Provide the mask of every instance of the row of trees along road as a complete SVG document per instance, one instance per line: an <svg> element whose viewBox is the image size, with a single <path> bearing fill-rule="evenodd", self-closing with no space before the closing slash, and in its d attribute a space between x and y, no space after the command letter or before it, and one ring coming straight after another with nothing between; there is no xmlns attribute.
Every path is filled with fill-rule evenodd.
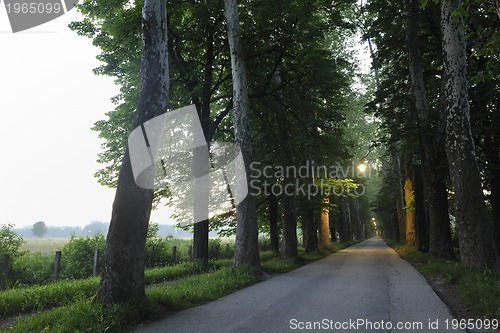
<svg viewBox="0 0 500 333"><path fill-rule="evenodd" d="M383 221L386 234L392 238L409 243L436 256L448 258L453 257L450 215L453 228L458 237L461 260L470 267L495 268L500 250L500 199L499 166L500 142L499 63L500 39L499 24L500 14L498 3L471 0L423 1L408 0L404 2L373 0L363 7L362 26L365 38L373 45L372 52L379 79L377 95L370 105L371 110L383 121L381 140L387 150L384 168L384 184L375 205L376 212Z"/></svg>
<svg viewBox="0 0 500 333"><path fill-rule="evenodd" d="M101 184L117 188L107 242L105 266L101 279L100 298L108 302L141 302L144 298L144 245L151 209L169 195L168 191L140 189L134 182L126 143L129 132L146 121L169 110L191 104L195 104L207 144L215 140L235 143L242 153L248 175L251 161L271 166L301 166L313 160L318 165L350 165L350 161L374 160L386 151L393 163L383 163L384 182L375 207L390 236L412 239L410 229L405 231L411 196L405 202L401 177L409 178L407 193L417 196L419 183L415 177L420 154L430 159L421 165L434 169L434 183L425 181L426 195L422 205L433 216L429 202L433 191L447 209L448 184L442 182L447 172L439 146L438 126L444 126L434 110L452 110L447 106L440 109L440 103L461 78L451 69L455 64L445 67L448 79L441 95L441 76L435 72L442 60L439 16L436 29L427 22L419 6L403 6L387 1L375 0L360 8L355 0L293 0L211 1L150 0L131 2L123 1L85 0L79 7L85 18L69 26L76 32L91 39L102 51L98 58L103 64L94 70L96 74L114 76L122 91L112 99L117 107L93 127L105 141L99 160L105 167L95 174ZM323 176L300 179L289 175L272 179L272 183L293 188L299 184L343 185L345 195L318 195L307 197L286 193L279 195L263 192L249 197L232 210L194 225L194 258L204 264L208 259L208 229L224 228L226 233L236 234L235 265L259 265L257 244L258 228L270 234L272 249L286 258L297 257L297 226L302 227L305 251L314 251L330 242L338 233L342 241L369 235L369 195L358 197L351 195L357 183L368 184L370 180ZM409 82L408 52L401 40L401 27L406 25L406 9L412 7L417 31L408 30L408 39L424 33L430 40L420 52L421 68L412 65L415 83L419 80L419 71L424 71L426 90L418 92ZM472 237L460 238L464 262L474 265L467 255L480 252L479 266L492 266L487 252L493 245L489 242L478 250L476 220L470 219L462 201L456 200L460 232ZM432 240L434 254L451 256L448 220L431 221L431 230L416 217L414 237L423 249ZM360 29L372 47L375 75L355 75L357 67L347 43ZM428 105L417 112L411 95L427 94ZM456 22L443 20L443 31L451 27L450 36L461 36ZM456 198L465 191L460 176L453 176ZM432 135L420 138L419 148L410 147L418 132L427 133L430 128ZM448 121L448 144L458 130L452 121ZM460 145L448 145L448 154L460 154ZM455 119L466 119L465 110L457 106ZM434 147L424 155L420 150L430 139ZM458 165L450 171L460 174L465 171L465 165ZM373 133L378 133L382 144L373 144ZM484 51L487 67L491 69L490 54ZM475 191L481 191L477 172L475 186ZM366 103L375 117L362 110ZM398 219L393 218L394 207L399 207ZM460 49L451 44L450 50L455 52ZM478 207L484 203L479 194ZM435 19L435 11L427 8ZM485 219L483 227L491 226ZM402 173L401 165L408 166Z"/></svg>

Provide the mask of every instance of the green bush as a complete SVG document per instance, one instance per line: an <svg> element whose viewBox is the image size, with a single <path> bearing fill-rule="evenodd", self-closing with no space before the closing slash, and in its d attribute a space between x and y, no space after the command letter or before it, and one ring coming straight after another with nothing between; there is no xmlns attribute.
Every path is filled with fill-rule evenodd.
<svg viewBox="0 0 500 333"><path fill-rule="evenodd" d="M0 231L0 255L4 255L6 254L12 257L16 257L19 253L20 246L25 242L22 237L12 230L13 226L14 225L8 224L1 226Z"/></svg>
<svg viewBox="0 0 500 333"><path fill-rule="evenodd" d="M172 263L172 246L170 243L168 238L155 237L151 238L148 238L146 242L145 255L145 261L146 267L154 267L165 266Z"/></svg>
<svg viewBox="0 0 500 333"><path fill-rule="evenodd" d="M53 279L53 271L54 257L45 255L38 253L25 252L14 260L11 273L9 278L11 286L16 286L40 284L47 283Z"/></svg>
<svg viewBox="0 0 500 333"><path fill-rule="evenodd" d="M221 250L221 240L217 238L218 239L209 239L208 246L209 244L209 254L208 252L209 259L218 259L220 258Z"/></svg>
<svg viewBox="0 0 500 333"><path fill-rule="evenodd" d="M62 253L61 266L61 278L74 279L80 279L92 276L93 270L94 253L96 249L100 250L100 259L98 262L98 271L100 272L103 266L103 262L105 245L105 238L101 233L92 237L85 237L77 238L73 235L70 240L71 241L61 249Z"/></svg>

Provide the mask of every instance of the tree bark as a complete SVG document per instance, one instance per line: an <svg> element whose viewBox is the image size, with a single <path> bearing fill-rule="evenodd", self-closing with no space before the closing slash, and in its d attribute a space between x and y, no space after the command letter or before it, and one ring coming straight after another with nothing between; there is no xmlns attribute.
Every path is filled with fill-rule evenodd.
<svg viewBox="0 0 500 333"><path fill-rule="evenodd" d="M413 246L416 246L416 241L415 218L414 199L413 185L413 181L407 173L405 180L404 188L406 205L406 244Z"/></svg>
<svg viewBox="0 0 500 333"><path fill-rule="evenodd" d="M233 85L233 117L234 133L236 148L236 155L241 154L243 161L243 166L246 177L245 180L239 178L240 183L235 184L236 190L246 188L249 194L250 190L249 182L251 171L250 167L251 161L251 145L249 121L249 106L247 76L244 54L240 39L238 9L237 0L225 0L225 13L231 57L231 62ZM256 210L255 199L253 195L247 195L244 200L236 206L237 222L234 260L233 267L240 267L245 265L256 266L260 265L258 246L258 237L257 214Z"/></svg>
<svg viewBox="0 0 500 333"><path fill-rule="evenodd" d="M391 156L393 173L394 177L394 185L396 205L398 228L399 233L398 233L396 241L405 242L406 234L405 228L406 222L404 207L405 207L402 180L401 166L400 157L400 146L399 142L393 144L391 151Z"/></svg>
<svg viewBox="0 0 500 333"><path fill-rule="evenodd" d="M278 229L279 213L278 198L272 194L268 197L269 205L269 212L270 234L270 243L271 251L275 253L279 254L279 227Z"/></svg>
<svg viewBox="0 0 500 333"><path fill-rule="evenodd" d="M422 167L419 165L413 165L414 192L415 212L416 245L418 250L424 252L428 252L429 248L429 226L427 206L425 202L425 198L423 180L424 176L423 175Z"/></svg>
<svg viewBox="0 0 500 333"><path fill-rule="evenodd" d="M446 175L439 171L439 166L435 154L436 147L429 117L430 111L426 90L418 38L416 12L420 1L412 0L407 0L408 15L407 24L407 46L409 53L409 64L412 83L412 89L419 121L418 125L419 143L422 161L423 169L425 175L424 180L426 202L429 210L430 232L429 253L435 256L449 258L454 256L452 248L450 223L449 219L446 187L444 183Z"/></svg>
<svg viewBox="0 0 500 333"><path fill-rule="evenodd" d="M329 199L330 198L327 197L323 198L323 202L320 213L320 217L319 234L320 235L319 242L319 246L320 248L325 247L330 247L331 243L330 244L330 239L329 216Z"/></svg>
<svg viewBox="0 0 500 333"><path fill-rule="evenodd" d="M443 36L444 66L446 77L445 89L446 115L446 149L450 166L450 173L455 192L455 209L462 263L468 266L480 269L491 268L495 266L497 258L494 245L492 227L488 220L488 216L484 200L476 157L475 147L471 133L469 107L466 50L466 41L463 33L459 28L462 21L460 17L453 15L454 11L461 5L459 0L442 1L441 8L441 28Z"/></svg>
<svg viewBox="0 0 500 333"><path fill-rule="evenodd" d="M288 191L285 190L283 194L284 217L283 226L283 241L281 255L282 253L282 258L294 258L298 256L297 247L297 229L296 206L296 199L295 190L294 186L293 179L285 179L285 189L288 189Z"/></svg>
<svg viewBox="0 0 500 333"><path fill-rule="evenodd" d="M307 253L314 252L318 251L318 235L315 221L314 216L314 211L309 202L305 202L305 203L302 209L302 213L304 244L304 251Z"/></svg>
<svg viewBox="0 0 500 333"><path fill-rule="evenodd" d="M152 206L153 190L140 188L136 183L133 175L128 146L121 166L106 245L106 253L98 296L103 301L107 303L139 303L145 301L144 272L145 247L146 235ZM145 122L167 111L169 81L168 74L166 16L166 2L155 0L144 0L142 16L143 44L142 52L140 90L136 118L132 127L134 129L140 126ZM149 183L153 185L154 165L141 175Z"/></svg>

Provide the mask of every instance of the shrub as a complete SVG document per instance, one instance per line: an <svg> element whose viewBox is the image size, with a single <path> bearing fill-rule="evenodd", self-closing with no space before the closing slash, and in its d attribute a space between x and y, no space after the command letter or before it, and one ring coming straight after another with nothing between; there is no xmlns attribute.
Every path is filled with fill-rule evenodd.
<svg viewBox="0 0 500 333"><path fill-rule="evenodd" d="M13 263L11 274L9 280L12 286L40 284L46 283L52 280L53 276L53 266L54 260L53 256L42 255L41 253L34 253L26 252L16 258Z"/></svg>
<svg viewBox="0 0 500 333"><path fill-rule="evenodd" d="M25 243L24 239L12 230L13 226L14 225L9 224L5 225L2 225L0 231L0 255L8 254L9 256L14 257L19 254L19 250L22 244Z"/></svg>
<svg viewBox="0 0 500 333"><path fill-rule="evenodd" d="M168 238L155 237L146 239L145 257L145 261L146 267L153 267L164 266L171 263L171 245L168 240Z"/></svg>
<svg viewBox="0 0 500 333"><path fill-rule="evenodd" d="M76 238L73 234L69 243L64 246L61 251L62 251L61 277L65 278L76 279L86 278L91 276L93 272L93 267L94 253L96 249L100 249L100 258L104 258L105 238L101 233L92 237L86 237ZM103 265L103 260L98 260L98 271L101 272Z"/></svg>
<svg viewBox="0 0 500 333"><path fill-rule="evenodd" d="M0 290L4 289L9 287L10 274L12 263L20 253L19 249L24 242L23 238L16 233L12 230L13 226L12 224L2 225L0 232Z"/></svg>
<svg viewBox="0 0 500 333"><path fill-rule="evenodd" d="M220 255L221 244L221 240L219 239L209 239L209 259L219 259Z"/></svg>

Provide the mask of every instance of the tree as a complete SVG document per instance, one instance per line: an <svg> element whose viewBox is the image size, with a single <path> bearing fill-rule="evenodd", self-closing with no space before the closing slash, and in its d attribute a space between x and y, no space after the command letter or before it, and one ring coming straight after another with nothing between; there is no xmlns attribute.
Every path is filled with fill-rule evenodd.
<svg viewBox="0 0 500 333"><path fill-rule="evenodd" d="M47 231L47 227L44 221L39 221L35 223L34 223L31 230L33 234L34 235L40 238L44 236Z"/></svg>
<svg viewBox="0 0 500 333"><path fill-rule="evenodd" d="M249 107L247 74L244 55L239 34L239 20L237 0L225 0L225 14L227 25L228 37L231 55L231 63L233 83L233 121L237 154L241 154L243 162L243 168L247 177L237 180L236 190L246 190L250 193L249 181L251 158L251 149L249 119ZM245 199L236 206L237 223L235 247L234 262L234 267L239 267L244 265L259 266L257 218L254 195L247 195Z"/></svg>
<svg viewBox="0 0 500 333"><path fill-rule="evenodd" d="M439 154L444 146L434 137L440 137L435 135L431 126L430 109L426 89L424 77L424 72L421 60L421 54L419 44L417 21L417 10L419 1L407 0L406 5L408 9L407 28L407 45L409 57L409 64L412 87L418 118L418 134L423 170L426 176L424 177L425 191L425 195L429 212L430 228L429 253L435 256L449 258L454 256L452 246L445 177L439 165L436 153Z"/></svg>
<svg viewBox="0 0 500 333"><path fill-rule="evenodd" d="M144 273L145 245L147 232L153 199L153 190L141 188L136 184L132 170L128 146L122 160L109 230L106 245L106 253L98 296L102 300L107 303L139 303L145 300ZM147 121L166 112L167 107L169 83L168 68L167 32L166 28L167 18L166 2L159 0L145 0L143 5L142 26L142 37L143 43L141 65L141 76L136 118L133 123L132 129L137 128ZM154 175L154 165L145 171L143 176L146 181L152 184Z"/></svg>
<svg viewBox="0 0 500 333"><path fill-rule="evenodd" d="M21 246L25 242L22 237L17 234L13 229L13 225L11 224L1 225L0 232L0 256L6 254L13 257L17 255Z"/></svg>
<svg viewBox="0 0 500 333"><path fill-rule="evenodd" d="M446 0L441 3L441 28L443 36L442 42L444 55L445 87L444 92L446 111L446 149L450 165L450 173L455 193L455 210L462 261L468 266L481 269L494 267L497 258L493 241L493 233L492 226L488 221L488 215L486 209L476 157L475 146L471 132L469 107L467 69L466 42L463 31L459 28L463 21L460 15L453 15L460 6L460 0Z"/></svg>

